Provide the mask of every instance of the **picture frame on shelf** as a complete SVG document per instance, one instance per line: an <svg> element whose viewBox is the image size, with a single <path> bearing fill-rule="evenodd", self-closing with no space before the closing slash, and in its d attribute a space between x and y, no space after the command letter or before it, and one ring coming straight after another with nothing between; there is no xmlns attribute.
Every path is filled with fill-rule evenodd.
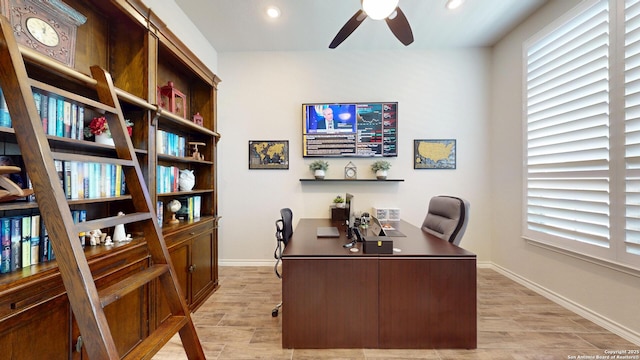
<svg viewBox="0 0 640 360"><path fill-rule="evenodd" d="M248 149L249 159L249 169L289 169L289 140L250 140Z"/></svg>
<svg viewBox="0 0 640 360"><path fill-rule="evenodd" d="M456 164L457 146L456 139L416 139L414 142L414 169L456 169Z"/></svg>

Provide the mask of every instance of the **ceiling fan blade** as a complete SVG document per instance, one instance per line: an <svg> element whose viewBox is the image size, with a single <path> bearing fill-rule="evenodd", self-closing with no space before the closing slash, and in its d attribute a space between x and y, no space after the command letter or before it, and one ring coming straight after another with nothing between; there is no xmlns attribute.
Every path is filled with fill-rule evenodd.
<svg viewBox="0 0 640 360"><path fill-rule="evenodd" d="M329 46L329 48L334 49L344 41L363 21L367 16L365 12L361 8L351 17L339 31Z"/></svg>
<svg viewBox="0 0 640 360"><path fill-rule="evenodd" d="M406 46L410 44L414 41L412 30L406 17L399 7L389 16L385 20L392 32L396 37L401 42Z"/></svg>

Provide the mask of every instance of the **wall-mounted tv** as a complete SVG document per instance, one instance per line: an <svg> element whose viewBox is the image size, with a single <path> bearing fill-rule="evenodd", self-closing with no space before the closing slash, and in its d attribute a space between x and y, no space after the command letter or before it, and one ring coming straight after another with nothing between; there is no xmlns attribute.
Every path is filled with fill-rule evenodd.
<svg viewBox="0 0 640 360"><path fill-rule="evenodd" d="M397 157L397 102L373 102L365 103L355 102L353 103L321 103L303 104L303 157Z"/></svg>

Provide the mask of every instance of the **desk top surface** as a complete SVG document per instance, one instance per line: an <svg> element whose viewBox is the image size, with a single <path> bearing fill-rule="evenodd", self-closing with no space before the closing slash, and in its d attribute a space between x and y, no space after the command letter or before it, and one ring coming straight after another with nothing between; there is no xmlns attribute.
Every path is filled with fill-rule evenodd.
<svg viewBox="0 0 640 360"><path fill-rule="evenodd" d="M356 253L342 246L350 241L346 234L347 230L345 226L327 219L301 219L295 229L292 237L284 251L283 258L300 256L305 257L339 256L362 257L387 257L391 256L396 257L418 256L423 257L464 257L475 258L476 255L464 249L424 232L419 228L404 221L393 222L393 227L403 233L406 237L388 237L393 243L393 247L400 250L388 255L378 254L367 254L363 252L363 243L357 243L354 247L360 250ZM318 238L316 231L318 227L326 227L335 225L340 231L340 238Z"/></svg>

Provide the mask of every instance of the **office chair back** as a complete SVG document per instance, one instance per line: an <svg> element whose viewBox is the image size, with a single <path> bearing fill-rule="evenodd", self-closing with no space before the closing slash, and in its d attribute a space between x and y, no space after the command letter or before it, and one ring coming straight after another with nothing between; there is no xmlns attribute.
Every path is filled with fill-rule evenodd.
<svg viewBox="0 0 640 360"><path fill-rule="evenodd" d="M276 234L275 234L277 242L276 248L274 252L274 258L277 260L275 266L275 272L278 277L281 278L278 268L284 249L287 245L293 233L293 226L292 228L293 219L292 210L289 208L284 208L280 210L281 218L275 221L276 229Z"/></svg>
<svg viewBox="0 0 640 360"><path fill-rule="evenodd" d="M430 200L428 212L422 225L422 230L435 236L452 243L459 246L459 244L466 230L469 218L469 209L470 205L468 201L457 197L440 195L434 197Z"/></svg>
<svg viewBox="0 0 640 360"><path fill-rule="evenodd" d="M274 268L276 274L278 278L282 278L282 274L280 273L278 268L281 260L284 249L288 244L293 234L293 229L292 225L293 221L293 217L291 209L287 208L280 209L281 218L275 221L276 229L276 234L275 234L277 242L276 248L274 252L274 257L276 261ZM282 306L282 301L272 309L272 317L277 317L280 309Z"/></svg>

